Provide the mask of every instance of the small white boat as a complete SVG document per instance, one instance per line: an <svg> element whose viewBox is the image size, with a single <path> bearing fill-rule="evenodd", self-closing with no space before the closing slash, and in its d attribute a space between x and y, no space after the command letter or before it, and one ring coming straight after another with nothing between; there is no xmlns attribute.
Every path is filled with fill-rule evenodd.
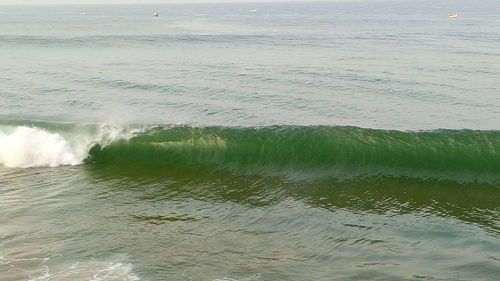
<svg viewBox="0 0 500 281"><path fill-rule="evenodd" d="M153 15L153 16L158 17L159 15L159 13L158 12L154 12Z"/></svg>
<svg viewBox="0 0 500 281"><path fill-rule="evenodd" d="M80 15L87 15L87 13L85 12L80 12Z"/></svg>
<svg viewBox="0 0 500 281"><path fill-rule="evenodd" d="M459 14L451 14L447 16L450 18L458 18L459 16Z"/></svg>
<svg viewBox="0 0 500 281"><path fill-rule="evenodd" d="M253 10L249 10L249 12L253 13L257 12L257 9L251 9Z"/></svg>

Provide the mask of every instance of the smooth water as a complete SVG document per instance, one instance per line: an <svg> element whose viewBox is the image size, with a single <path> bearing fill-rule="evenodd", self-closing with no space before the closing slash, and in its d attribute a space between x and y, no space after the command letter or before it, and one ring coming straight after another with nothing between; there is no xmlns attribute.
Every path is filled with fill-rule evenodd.
<svg viewBox="0 0 500 281"><path fill-rule="evenodd" d="M464 1L346 1L340 2L143 5L56 6L0 6L0 280L60 281L65 280L225 280L497 280L500 275L500 60L500 4L495 1L468 2ZM459 19L447 18L450 13L460 13Z"/></svg>

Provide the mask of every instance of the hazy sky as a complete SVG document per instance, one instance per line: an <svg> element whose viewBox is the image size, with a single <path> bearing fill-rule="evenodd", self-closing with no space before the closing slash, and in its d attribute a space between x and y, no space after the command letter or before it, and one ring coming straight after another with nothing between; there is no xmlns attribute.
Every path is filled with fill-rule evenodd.
<svg viewBox="0 0 500 281"><path fill-rule="evenodd" d="M0 4L13 5L21 5L44 4L121 4L130 4L135 3L139 4L144 3L176 3L205 2L270 2L301 1L299 0L0 0Z"/></svg>

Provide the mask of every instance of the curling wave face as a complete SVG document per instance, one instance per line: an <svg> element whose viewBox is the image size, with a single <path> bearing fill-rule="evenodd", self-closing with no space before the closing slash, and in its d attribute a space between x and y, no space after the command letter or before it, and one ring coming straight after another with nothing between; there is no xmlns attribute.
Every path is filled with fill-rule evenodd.
<svg viewBox="0 0 500 281"><path fill-rule="evenodd" d="M448 179L471 181L497 181L500 177L500 131L445 130L413 132L367 129L355 127L327 126L278 126L255 128L224 127L158 126L143 126L123 127L104 125L77 125L37 124L37 126L10 126L0 130L0 163L8 167L26 167L88 164L151 170L165 172L181 169L209 169L224 170L238 173L279 174L304 177L331 177L342 179L377 176Z"/></svg>

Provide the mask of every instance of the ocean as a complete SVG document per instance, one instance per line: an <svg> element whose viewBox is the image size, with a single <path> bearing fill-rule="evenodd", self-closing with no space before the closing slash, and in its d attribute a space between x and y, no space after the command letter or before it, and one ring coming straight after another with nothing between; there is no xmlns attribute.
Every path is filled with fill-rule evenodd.
<svg viewBox="0 0 500 281"><path fill-rule="evenodd" d="M0 6L0 281L131 280L158 281L405 280L499 280L500 263L500 3L496 1L437 0L411 1L362 0L331 2L107 5L78 5Z"/></svg>

